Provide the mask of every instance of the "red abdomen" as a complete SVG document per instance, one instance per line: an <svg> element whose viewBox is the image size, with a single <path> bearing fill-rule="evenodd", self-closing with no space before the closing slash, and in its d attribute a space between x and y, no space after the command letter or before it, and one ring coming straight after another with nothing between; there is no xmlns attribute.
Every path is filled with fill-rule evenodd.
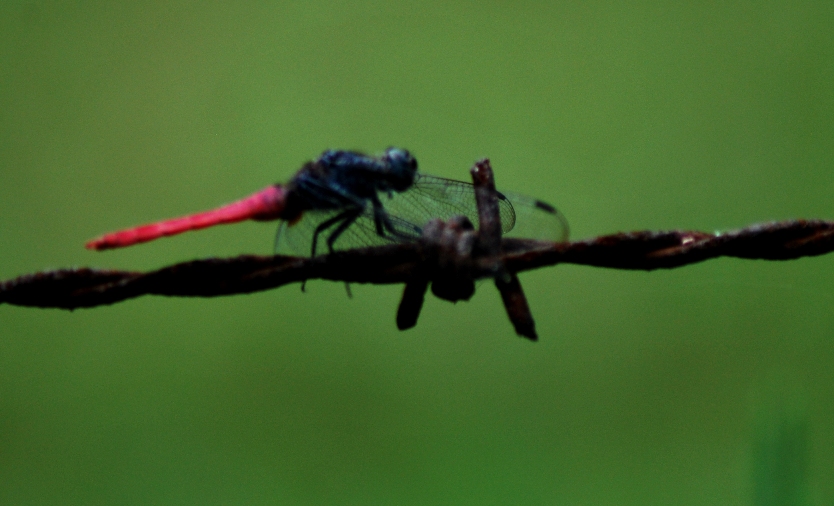
<svg viewBox="0 0 834 506"><path fill-rule="evenodd" d="M212 210L110 233L89 241L86 245L87 249L101 250L128 246L153 240L161 237L168 236L221 224L233 223L250 219L264 221L282 218L286 202L286 189L280 185L274 185L251 195L243 199Z"/></svg>

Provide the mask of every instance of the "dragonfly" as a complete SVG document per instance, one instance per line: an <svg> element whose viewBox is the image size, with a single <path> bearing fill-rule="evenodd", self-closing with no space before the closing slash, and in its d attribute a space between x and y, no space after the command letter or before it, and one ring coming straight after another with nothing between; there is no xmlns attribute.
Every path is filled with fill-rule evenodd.
<svg viewBox="0 0 834 506"><path fill-rule="evenodd" d="M316 256L340 250L417 241L421 237L423 225L434 218L445 220L458 215L466 216L474 225L479 221L473 186L468 183L424 174L417 171L417 161L408 150L392 147L377 156L349 150L326 150L315 160L307 162L286 184L274 184L242 199L215 209L105 234L86 243L87 249L100 250L124 247L207 227L249 220L262 221L281 220L275 242L275 253L301 256ZM563 214L550 204L534 198L497 191L502 233L555 242L567 241L569 227Z"/></svg>

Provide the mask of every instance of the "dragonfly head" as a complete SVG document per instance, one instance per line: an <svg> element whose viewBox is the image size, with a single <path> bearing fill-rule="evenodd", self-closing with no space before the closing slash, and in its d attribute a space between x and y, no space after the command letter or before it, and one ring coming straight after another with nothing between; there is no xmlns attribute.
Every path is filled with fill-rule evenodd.
<svg viewBox="0 0 834 506"><path fill-rule="evenodd" d="M385 152L383 158L387 163L390 170L391 177L389 183L393 190L399 192L406 190L413 184L417 170L417 161L407 150L399 148L390 147Z"/></svg>

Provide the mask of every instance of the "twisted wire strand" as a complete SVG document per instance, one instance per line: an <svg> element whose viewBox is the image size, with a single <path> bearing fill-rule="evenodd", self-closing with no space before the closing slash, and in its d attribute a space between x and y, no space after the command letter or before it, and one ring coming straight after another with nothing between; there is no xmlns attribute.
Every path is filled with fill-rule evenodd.
<svg viewBox="0 0 834 506"><path fill-rule="evenodd" d="M106 305L145 295L207 297L258 292L309 279L378 284L405 283L424 270L425 247L419 243L350 250L313 258L249 255L230 258L212 258L185 262L146 272L108 270L85 268L52 270L25 275L0 283L0 303L21 306L69 309ZM515 273L563 263L631 270L650 270L675 268L719 257L771 260L788 260L834 252L834 222L821 220L793 220L760 224L722 233L692 231L640 232L620 233L565 243L550 243L520 239L503 239L499 258L508 272ZM492 263L475 260L472 277L486 277L494 275Z"/></svg>

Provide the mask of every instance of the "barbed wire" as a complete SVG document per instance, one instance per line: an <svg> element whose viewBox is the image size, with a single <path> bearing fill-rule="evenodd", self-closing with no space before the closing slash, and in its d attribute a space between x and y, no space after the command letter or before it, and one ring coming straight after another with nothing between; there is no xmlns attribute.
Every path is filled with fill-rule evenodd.
<svg viewBox="0 0 834 506"><path fill-rule="evenodd" d="M401 330L415 326L429 285L435 295L446 300L467 300L474 292L474 280L487 277L494 279L517 334L536 340L534 322L516 273L562 263L632 270L670 269L721 257L770 260L787 260L830 253L834 248L834 222L821 220L796 220L758 224L727 232L678 231L617 233L574 242L556 243L501 237L492 171L487 160L481 160L472 169L481 227L477 232L465 218L426 224L421 242L348 250L312 258L248 255L231 258L214 258L189 261L146 272L83 268L51 270L25 275L0 283L0 304L45 308L76 309L107 305L144 295L207 297L258 292L312 279L375 284L405 283L406 287L397 313L397 325Z"/></svg>

